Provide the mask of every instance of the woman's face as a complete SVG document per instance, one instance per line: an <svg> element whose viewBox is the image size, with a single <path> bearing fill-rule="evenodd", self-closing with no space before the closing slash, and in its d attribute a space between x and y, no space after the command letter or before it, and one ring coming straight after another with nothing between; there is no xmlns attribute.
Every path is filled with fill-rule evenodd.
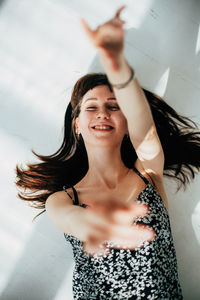
<svg viewBox="0 0 200 300"><path fill-rule="evenodd" d="M102 85L94 88L88 91L83 97L81 104L81 108L79 116L76 118L75 123L76 127L81 134L84 140L85 144L106 145L117 144L121 145L122 140L125 134L128 134L127 121L119 107L116 100L114 93L110 91L108 86Z"/></svg>

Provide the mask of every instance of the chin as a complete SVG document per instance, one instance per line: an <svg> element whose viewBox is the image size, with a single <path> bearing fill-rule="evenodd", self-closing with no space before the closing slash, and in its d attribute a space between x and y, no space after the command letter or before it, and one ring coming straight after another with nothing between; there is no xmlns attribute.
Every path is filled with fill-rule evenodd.
<svg viewBox="0 0 200 300"><path fill-rule="evenodd" d="M85 141L85 144L89 144L95 146L109 146L113 148L114 147L116 147L120 145L121 147L122 140L117 140L116 138L106 137L108 138L104 137L100 136L102 137L94 137L93 139L89 139Z"/></svg>

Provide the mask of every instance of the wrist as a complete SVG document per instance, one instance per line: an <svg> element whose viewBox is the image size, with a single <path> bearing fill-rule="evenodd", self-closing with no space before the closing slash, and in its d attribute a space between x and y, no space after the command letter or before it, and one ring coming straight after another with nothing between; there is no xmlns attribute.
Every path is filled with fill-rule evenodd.
<svg viewBox="0 0 200 300"><path fill-rule="evenodd" d="M128 79L127 80L120 83L114 83L110 82L110 83L112 87L113 88L117 89L119 89L117 90L122 89L128 86L130 82L134 79L135 73L134 69L133 68L129 66L130 70L130 75Z"/></svg>
<svg viewBox="0 0 200 300"><path fill-rule="evenodd" d="M126 61L125 57L124 56L123 52L121 52L116 55L110 56L109 58L108 54L107 56L103 50L101 50L100 49L99 54L100 61L102 65L106 72L112 72L116 73L120 71L121 67L123 67L123 66ZM113 62L118 66L117 70L113 69Z"/></svg>
<svg viewBox="0 0 200 300"><path fill-rule="evenodd" d="M124 53L120 53L117 58L118 68L117 70L113 70L111 62L109 59L102 55L100 55L100 60L102 65L109 80L112 84L118 84L124 82L126 82L130 77L131 69L128 63L123 54Z"/></svg>

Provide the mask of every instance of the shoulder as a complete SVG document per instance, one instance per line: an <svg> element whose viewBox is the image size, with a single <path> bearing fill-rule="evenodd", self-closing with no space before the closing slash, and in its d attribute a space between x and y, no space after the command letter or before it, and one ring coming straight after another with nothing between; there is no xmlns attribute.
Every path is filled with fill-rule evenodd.
<svg viewBox="0 0 200 300"><path fill-rule="evenodd" d="M169 208L168 201L164 185L163 176L164 175L159 175L148 172L144 169L140 161L138 159L135 164L135 166L140 173L152 184L162 199L164 203L167 210L168 212L169 210Z"/></svg>
<svg viewBox="0 0 200 300"><path fill-rule="evenodd" d="M49 210L64 206L68 205L72 205L73 203L73 192L69 189L65 190L64 190L53 193L48 197L45 204L46 210Z"/></svg>
<svg viewBox="0 0 200 300"><path fill-rule="evenodd" d="M59 191L54 193L49 196L47 200L45 205L47 214L51 221L55 224L57 228L63 232L68 234L73 235L71 226L71 222L73 219L73 214L72 212L77 208L73 203L72 199L66 194L64 190L63 191Z"/></svg>
<svg viewBox="0 0 200 300"><path fill-rule="evenodd" d="M146 178L147 178L148 181L155 187L156 187L156 183L158 179L159 176L155 176L153 173L149 172L146 171L143 166L139 159L137 159L135 163L135 168Z"/></svg>
<svg viewBox="0 0 200 300"><path fill-rule="evenodd" d="M143 167L140 161L138 160L135 165L136 169L146 178L147 178L148 182L149 180L150 182L156 189L160 189L161 187L164 188L163 177L163 175L158 175L151 172L146 171Z"/></svg>

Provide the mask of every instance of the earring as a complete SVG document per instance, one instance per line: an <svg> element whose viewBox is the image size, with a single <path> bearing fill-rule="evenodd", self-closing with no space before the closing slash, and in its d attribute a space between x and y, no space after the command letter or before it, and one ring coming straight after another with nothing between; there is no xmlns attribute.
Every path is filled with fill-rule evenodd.
<svg viewBox="0 0 200 300"><path fill-rule="evenodd" d="M76 128L75 131L77 140L81 139L80 138L80 134L81 135L79 131L78 133L78 128Z"/></svg>
<svg viewBox="0 0 200 300"><path fill-rule="evenodd" d="M75 129L75 133L78 135L79 135L78 128L77 126Z"/></svg>

